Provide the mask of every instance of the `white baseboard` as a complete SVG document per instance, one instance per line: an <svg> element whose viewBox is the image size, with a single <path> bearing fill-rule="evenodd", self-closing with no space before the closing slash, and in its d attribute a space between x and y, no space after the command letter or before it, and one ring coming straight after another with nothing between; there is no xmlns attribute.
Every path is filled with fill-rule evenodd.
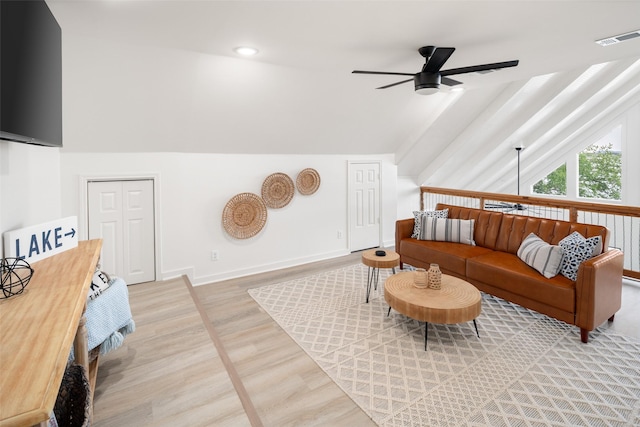
<svg viewBox="0 0 640 427"><path fill-rule="evenodd" d="M351 252L347 250L334 251L301 258L291 259L285 261L248 267L242 269L232 270L215 274L197 277L193 275L194 271L193 267L163 272L162 276L162 280L169 280L183 275L187 275L193 286L198 286L255 274L268 272L276 270L334 258L347 255Z"/></svg>

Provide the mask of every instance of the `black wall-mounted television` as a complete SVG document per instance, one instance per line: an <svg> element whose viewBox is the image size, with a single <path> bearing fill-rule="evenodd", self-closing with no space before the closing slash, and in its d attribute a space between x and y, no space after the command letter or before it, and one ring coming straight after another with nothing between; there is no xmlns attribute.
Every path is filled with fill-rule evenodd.
<svg viewBox="0 0 640 427"><path fill-rule="evenodd" d="M44 0L26 1L0 0L0 139L49 146L62 147L62 71L61 28Z"/></svg>

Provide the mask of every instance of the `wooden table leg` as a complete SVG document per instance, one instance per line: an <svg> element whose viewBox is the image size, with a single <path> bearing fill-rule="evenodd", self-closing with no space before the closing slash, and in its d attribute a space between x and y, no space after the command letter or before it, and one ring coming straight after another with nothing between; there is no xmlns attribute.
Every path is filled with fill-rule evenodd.
<svg viewBox="0 0 640 427"><path fill-rule="evenodd" d="M84 311L80 319L73 346L74 348L74 353L75 363L83 367L87 376L87 380L89 380L90 371L89 371L88 348L88 342L86 324L86 317ZM93 395L91 391L88 397L90 410L89 416L89 420L91 420L93 415ZM95 387L95 384L90 383L90 387ZM86 303L85 305L85 311L86 309Z"/></svg>
<svg viewBox="0 0 640 427"><path fill-rule="evenodd" d="M87 339L86 318L84 312L79 323L78 327L74 341L74 354L76 363L84 367L88 374L88 348Z"/></svg>

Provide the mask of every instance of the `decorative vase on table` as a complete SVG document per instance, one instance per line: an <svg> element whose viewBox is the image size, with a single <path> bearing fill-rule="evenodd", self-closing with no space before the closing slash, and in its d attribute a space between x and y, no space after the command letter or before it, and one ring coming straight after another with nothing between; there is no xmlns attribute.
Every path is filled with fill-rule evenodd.
<svg viewBox="0 0 640 427"><path fill-rule="evenodd" d="M439 264L435 264L431 263L428 272L428 276L429 288L438 290L441 289L441 278L442 274L439 268Z"/></svg>
<svg viewBox="0 0 640 427"><path fill-rule="evenodd" d="M414 276L414 286L418 288L427 288L428 286L428 276L427 271L423 268L416 268L413 274Z"/></svg>

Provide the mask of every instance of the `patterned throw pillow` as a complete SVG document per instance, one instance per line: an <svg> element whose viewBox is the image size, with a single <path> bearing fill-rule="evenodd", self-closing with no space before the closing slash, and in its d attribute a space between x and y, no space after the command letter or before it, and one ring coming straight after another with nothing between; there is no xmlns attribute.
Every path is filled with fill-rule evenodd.
<svg viewBox="0 0 640 427"><path fill-rule="evenodd" d="M558 274L561 268L564 251L561 247L549 244L533 233L532 233L524 239L517 252L517 256L528 265L536 270L547 278L551 278Z"/></svg>
<svg viewBox="0 0 640 427"><path fill-rule="evenodd" d="M411 237L417 239L420 234L421 229L425 218L429 217L448 218L448 207L447 209L431 211L413 211L414 217L414 227L413 232Z"/></svg>
<svg viewBox="0 0 640 427"><path fill-rule="evenodd" d="M564 249L564 254L560 273L573 281L577 280L577 274L579 266L582 262L598 254L602 251L602 242L600 236L586 238L576 231L559 242L559 246Z"/></svg>
<svg viewBox="0 0 640 427"><path fill-rule="evenodd" d="M444 218L426 217L417 239L424 240L456 242L475 246L475 241L473 241L475 220L450 219Z"/></svg>

